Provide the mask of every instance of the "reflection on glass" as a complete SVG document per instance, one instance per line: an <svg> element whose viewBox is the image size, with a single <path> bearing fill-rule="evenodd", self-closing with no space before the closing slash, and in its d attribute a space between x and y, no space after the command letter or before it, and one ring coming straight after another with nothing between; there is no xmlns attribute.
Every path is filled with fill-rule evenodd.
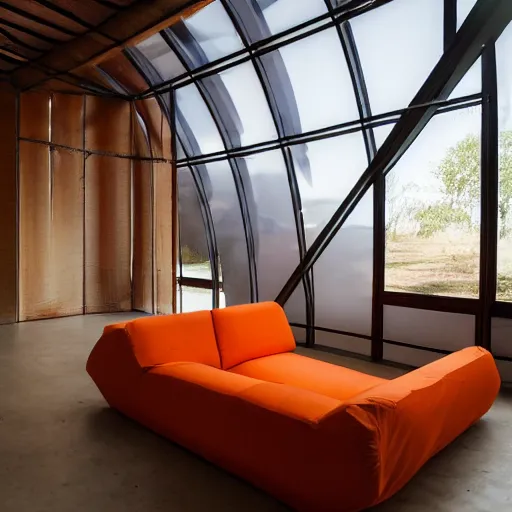
<svg viewBox="0 0 512 512"><path fill-rule="evenodd" d="M253 212L252 225L257 231L258 249L257 258L259 301L274 300L299 262L299 253L296 227L285 164L280 150L254 155L239 161L241 169L246 168L247 172L244 182L244 189L252 191L255 205Z"/></svg>
<svg viewBox="0 0 512 512"><path fill-rule="evenodd" d="M386 268L385 281L387 290L435 295L478 298L479 290L480 211L480 155L481 111L480 106L435 116L386 178Z"/></svg>
<svg viewBox="0 0 512 512"><path fill-rule="evenodd" d="M372 109L374 115L407 107L425 81L443 53L443 20L444 4L443 0L395 0L385 5L355 18L351 22L365 77Z"/></svg>
<svg viewBox="0 0 512 512"><path fill-rule="evenodd" d="M190 85L176 89L176 105L183 117L183 121L187 123L199 147L202 154L206 154L223 150L224 146L216 125L208 109L195 84Z"/></svg>
<svg viewBox="0 0 512 512"><path fill-rule="evenodd" d="M313 19L326 13L327 11L326 5L324 0L277 0L273 2L266 0L255 0L262 12L265 20L272 35L278 34L290 28L297 26L306 21Z"/></svg>
<svg viewBox="0 0 512 512"><path fill-rule="evenodd" d="M216 98L216 107L227 126L233 127L231 133L231 141L234 146L243 146L276 139L277 133L263 90L252 63L248 62L220 73L222 83L218 85L217 76L202 80L212 96Z"/></svg>
<svg viewBox="0 0 512 512"><path fill-rule="evenodd" d="M181 249L182 273L183 277L199 278L206 279L212 279L211 269L204 222L196 188L190 169L181 167L178 171L178 187L179 221Z"/></svg>
<svg viewBox="0 0 512 512"><path fill-rule="evenodd" d="M237 193L230 165L227 161L206 164L212 192L209 202L213 219L220 261L222 262L222 277L226 299L228 305L249 303L251 301L249 271L249 261L244 227Z"/></svg>
<svg viewBox="0 0 512 512"><path fill-rule="evenodd" d="M285 46L275 52L263 56L262 61L265 67L269 67L269 61L276 58L275 53L279 53L283 60L293 89L293 94L300 117L301 131L305 132L349 121L357 120L359 116L352 83L341 45L336 30L332 28L294 43ZM278 87L279 83L272 82L272 87ZM300 133L298 126L295 133Z"/></svg>
<svg viewBox="0 0 512 512"><path fill-rule="evenodd" d="M362 133L356 133L313 142L307 144L307 156L311 169L311 177L309 182L306 177L307 173L301 172L304 164L297 157L297 147L292 148L302 202L302 209L306 232L306 238L308 246L313 242L366 169L368 165Z"/></svg>
<svg viewBox="0 0 512 512"><path fill-rule="evenodd" d="M161 35L157 33L137 45L137 49L148 59L158 72L162 78L163 81L172 79L182 74L186 71L176 55L164 40Z"/></svg>
<svg viewBox="0 0 512 512"><path fill-rule="evenodd" d="M509 26L498 41L496 46L497 54L498 88L500 146L499 147L499 166L500 170L499 181L499 206L498 229L499 236L498 249L498 281L497 300L512 302L512 69L510 65L510 56L512 52L512 25Z"/></svg>
<svg viewBox="0 0 512 512"><path fill-rule="evenodd" d="M243 49L243 44L228 15L219 0L215 0L192 16L171 27L170 31L180 40L180 46L187 55L192 67L197 67Z"/></svg>

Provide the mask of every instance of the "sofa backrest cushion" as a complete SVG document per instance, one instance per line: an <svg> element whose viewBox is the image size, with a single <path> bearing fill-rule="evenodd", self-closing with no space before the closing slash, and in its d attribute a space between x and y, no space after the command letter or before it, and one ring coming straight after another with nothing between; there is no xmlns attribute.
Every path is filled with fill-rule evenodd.
<svg viewBox="0 0 512 512"><path fill-rule="evenodd" d="M249 360L294 350L296 346L292 332L283 309L275 302L265 302L231 307L212 311L213 322L223 370L227 369Z"/></svg>
<svg viewBox="0 0 512 512"><path fill-rule="evenodd" d="M210 311L197 312L172 315L144 317L128 323L126 327L136 358L141 367L148 368L173 362L196 362L220 368L220 360Z"/></svg>

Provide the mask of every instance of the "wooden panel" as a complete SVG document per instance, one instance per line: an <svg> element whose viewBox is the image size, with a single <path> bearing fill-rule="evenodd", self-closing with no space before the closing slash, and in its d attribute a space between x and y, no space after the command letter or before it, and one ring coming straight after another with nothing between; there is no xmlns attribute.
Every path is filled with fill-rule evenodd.
<svg viewBox="0 0 512 512"><path fill-rule="evenodd" d="M131 290L130 273L131 259L130 184L131 160L102 156L91 155L86 161L85 194L86 192L86 238L85 281L86 313L126 311L131 310Z"/></svg>
<svg viewBox="0 0 512 512"><path fill-rule="evenodd" d="M51 248L53 280L53 286L55 290L55 304L53 308L54 316L65 316L83 313L84 250L83 246L84 212L83 168L83 154L61 150L54 150L52 154L52 176L53 180L52 201L52 243Z"/></svg>
<svg viewBox="0 0 512 512"><path fill-rule="evenodd" d="M20 212L20 238L19 285L20 289L19 304L19 310L20 320L40 318L47 313L49 317L56 298L52 289L51 240L51 217L49 147L44 145L20 141L19 150L20 198L19 208Z"/></svg>
<svg viewBox="0 0 512 512"><path fill-rule="evenodd" d="M26 92L21 94L20 99L20 136L26 138L49 141L49 104L50 96L48 92Z"/></svg>
<svg viewBox="0 0 512 512"><path fill-rule="evenodd" d="M83 147L83 105L84 101L82 96L57 93L53 95L52 104L51 122L52 126L52 141L59 144L80 149Z"/></svg>
<svg viewBox="0 0 512 512"><path fill-rule="evenodd" d="M133 205L134 209L133 216L133 309L154 313L153 247L153 222L152 199L152 162L135 161L133 171Z"/></svg>
<svg viewBox="0 0 512 512"><path fill-rule="evenodd" d="M174 243L175 232L173 228L173 189L172 169L170 164L160 163L154 163L155 225L155 254L157 294L157 312L163 314L169 314L174 311L173 307L176 296L176 265Z"/></svg>
<svg viewBox="0 0 512 512"><path fill-rule="evenodd" d="M88 149L127 155L131 153L131 121L130 102L123 100L91 96L88 96L86 106L86 147Z"/></svg>
<svg viewBox="0 0 512 512"><path fill-rule="evenodd" d="M0 246L0 324L14 322L16 318L16 256L17 252L16 219L17 192L16 187L16 94L0 90L0 109L1 115L0 130L0 228L2 235Z"/></svg>

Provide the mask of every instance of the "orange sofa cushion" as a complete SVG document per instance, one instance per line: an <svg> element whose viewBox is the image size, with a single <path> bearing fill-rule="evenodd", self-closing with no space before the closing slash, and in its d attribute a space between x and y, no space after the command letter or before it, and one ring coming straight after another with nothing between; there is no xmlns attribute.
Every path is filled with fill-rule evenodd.
<svg viewBox="0 0 512 512"><path fill-rule="evenodd" d="M277 303L271 302L230 307L229 308L213 310L212 316L223 370L227 369L249 360L280 353L293 351L296 347L295 341L284 311Z"/></svg>
<svg viewBox="0 0 512 512"><path fill-rule="evenodd" d="M229 371L238 374L271 382L284 384L312 391L338 400L343 401L386 382L386 380L325 362L316 360L293 353L283 353L262 358L251 360L231 368Z"/></svg>
<svg viewBox="0 0 512 512"><path fill-rule="evenodd" d="M141 367L148 368L167 363L181 361L190 361L204 364L220 368L220 360L210 311L200 311L177 315L155 316L141 318L126 324L125 328L129 336L135 356Z"/></svg>

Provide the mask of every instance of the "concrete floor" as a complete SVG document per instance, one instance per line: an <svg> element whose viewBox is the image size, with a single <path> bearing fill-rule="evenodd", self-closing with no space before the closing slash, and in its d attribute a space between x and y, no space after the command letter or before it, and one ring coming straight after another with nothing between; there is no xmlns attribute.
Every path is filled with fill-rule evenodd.
<svg viewBox="0 0 512 512"><path fill-rule="evenodd" d="M175 445L157 436L109 409L85 372L85 361L104 325L136 315L100 315L36 322L0 327L0 512L198 512L209 511L283 512L288 509L270 497ZM490 413L484 419L426 465L407 487L387 503L376 508L373 512L512 511L512 392L504 390ZM398 376L401 370L315 352L317 357L388 377Z"/></svg>

